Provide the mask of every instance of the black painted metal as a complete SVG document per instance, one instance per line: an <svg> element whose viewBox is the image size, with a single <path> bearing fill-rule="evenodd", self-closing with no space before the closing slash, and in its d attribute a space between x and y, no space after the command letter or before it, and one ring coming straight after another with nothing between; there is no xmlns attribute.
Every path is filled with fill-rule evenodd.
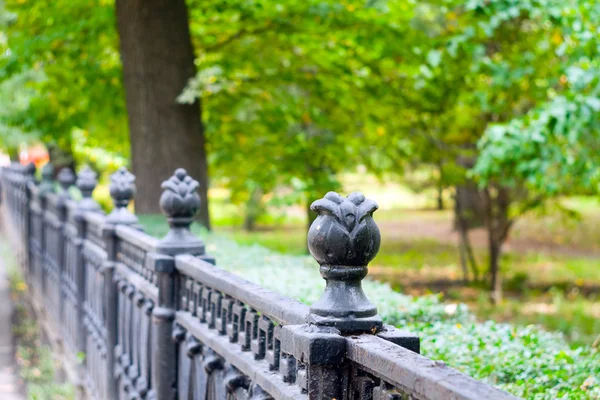
<svg viewBox="0 0 600 400"><path fill-rule="evenodd" d="M369 302L362 289L361 282L368 272L367 264L376 256L380 245L380 235L379 230L372 217L373 212L378 208L377 204L360 193L353 193L345 199L335 192L328 192L324 198L316 201L310 206L318 215L308 231L308 247L314 258L319 262L321 275L327 282L326 288L321 298L311 306L309 321L319 326L332 326L344 333L378 332L382 327L382 320L377 314L377 308Z"/></svg>
<svg viewBox="0 0 600 400"><path fill-rule="evenodd" d="M83 196L77 203L68 196L75 178L70 170L59 172L60 190L55 194L51 166L43 167L41 185L34 184L34 167L14 165L1 170L3 225L17 252L34 298L42 303L50 324L62 331L65 360L76 364L77 354L85 354L85 360L78 367L81 398L98 399L349 399L508 399L513 397L418 354L420 348L418 336L382 324L375 306L368 301L360 285L366 275L368 262L375 257L379 247L379 231L371 216L378 206L357 192L345 198L331 192L311 206L319 214L310 230L308 240L310 251L319 263L327 287L321 299L310 307L268 290L216 267L214 259L206 254L203 242L191 233L189 227L200 203L196 190L199 184L179 168L162 186L161 206L171 229L161 240L142 232L135 216L127 208L135 192L134 177L124 168L112 175L110 190L116 208L106 217L91 197L97 179L94 172L86 168L78 174L76 184Z"/></svg>

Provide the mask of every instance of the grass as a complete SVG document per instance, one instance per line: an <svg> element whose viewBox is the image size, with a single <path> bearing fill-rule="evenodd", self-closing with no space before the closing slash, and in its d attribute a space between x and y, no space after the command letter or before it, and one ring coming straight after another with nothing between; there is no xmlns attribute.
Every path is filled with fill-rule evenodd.
<svg viewBox="0 0 600 400"><path fill-rule="evenodd" d="M568 341L576 345L591 344L597 348L600 344L600 302L597 297L585 298L575 291L565 295L562 291L553 290L549 293L529 293L520 297L507 298L500 306L491 306L489 302L485 296L480 295L476 303L469 303L470 308L482 319L489 319L500 322L508 322L517 325L539 324L551 331L558 331L563 333Z"/></svg>
<svg viewBox="0 0 600 400"><path fill-rule="evenodd" d="M375 269L387 271L390 277L397 273L420 271L422 280L431 279L461 279L462 273L459 263L459 256L456 244L443 242L427 237L418 238L403 237L392 240L386 239L386 232L382 229L382 244L378 255L371 264ZM598 259L591 256L572 255L542 251L529 251L525 253L510 251L503 254L501 262L506 281L515 276L526 276L530 283L546 284L570 282L580 285L586 283L600 283L600 271ZM244 245L257 244L278 252L295 255L307 254L306 245L306 234L303 226L293 225L285 225L267 229L263 228L253 232L247 232L237 228L218 226L214 229ZM480 268L484 269L487 262L486 249L478 248L475 252ZM160 225L162 217L150 216L146 218L156 218ZM156 232L162 233L164 229Z"/></svg>
<svg viewBox="0 0 600 400"><path fill-rule="evenodd" d="M506 300L497 307L490 307L485 289L471 286L447 287L443 285L435 285L433 281L448 280L460 280L462 276L458 263L458 253L455 245L430 239L404 239L394 241L383 241L381 251L370 267L371 276L389 283L395 289L405 293L420 295L444 291L448 301L460 301L468 303L479 318L505 322L511 321L518 325L539 324L550 330L562 331L574 343L593 343L600 331L600 317L595 311L600 305L598 299L570 295L559 297L559 290L552 291L553 295L528 289L528 285L555 285L592 283L600 281L600 271L597 260L590 257L575 257L566 255L530 252L526 254L511 252L504 255L502 261L505 271L505 287L509 292ZM248 232L231 228L216 228L218 232L244 246L259 245L283 254L306 255L304 230L296 225L288 225L255 232ZM156 236L165 235L167 227L163 216L157 215L146 215L139 218L147 231ZM481 265L485 263L485 249L476 249L477 257ZM202 231L197 225L192 228L198 235ZM415 287L417 281L422 284Z"/></svg>
<svg viewBox="0 0 600 400"><path fill-rule="evenodd" d="M519 325L540 324L548 329L562 331L574 343L593 343L600 332L596 311L600 301L597 297L571 296L571 286L600 286L600 203L597 198L573 197L560 200L561 207L548 207L545 213L531 213L520 219L514 228L501 260L502 272L507 298L504 303L494 308L488 306L486 289L479 287L445 286L439 282L461 281L462 277L455 235L451 231L452 211L414 208L434 205L432 193L414 193L400 185L383 185L373 178L350 174L344 177L348 193L366 186L370 191L365 193L379 202L381 208L374 214L382 233L382 244L379 254L370 266L371 275L390 284L399 291L418 295L443 291L450 300L467 302L482 320L512 321ZM242 209L227 203L227 193L222 190L210 193L215 198L211 206L215 231L243 245L259 245L283 254L296 255L307 255L305 224L301 208L271 209L272 215L260 222L255 233L241 230ZM486 269L487 257L485 232L475 231L472 235L476 258L482 271ZM141 216L142 221L150 233L160 236L166 232L163 216ZM570 218L558 209L577 210L579 218ZM539 288L553 286L561 289L549 293ZM556 293L562 293L562 300Z"/></svg>
<svg viewBox="0 0 600 400"><path fill-rule="evenodd" d="M416 333L421 337L424 356L440 360L476 378L497 386L520 397L531 399L597 399L600 395L600 353L589 344L578 347L565 341L564 335L544 331L535 326L523 326L487 321L482 323L477 321L465 305L448 298L446 303L440 302L440 296L425 296L413 297L393 291L388 285L373 281L365 281L363 285L368 298L377 305L379 313L386 322ZM207 252L216 257L219 267L242 276L248 280L311 305L322 293L324 284L319 275L317 263L309 257L288 255L276 253L257 245L249 246L241 245L218 234L208 234L203 231L202 236L207 244ZM142 216L141 221L153 234L166 232L166 226L163 218Z"/></svg>

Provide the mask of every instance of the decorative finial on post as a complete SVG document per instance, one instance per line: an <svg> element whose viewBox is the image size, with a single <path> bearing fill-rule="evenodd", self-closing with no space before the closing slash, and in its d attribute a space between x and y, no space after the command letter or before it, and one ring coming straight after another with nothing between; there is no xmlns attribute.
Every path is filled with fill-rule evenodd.
<svg viewBox="0 0 600 400"><path fill-rule="evenodd" d="M34 175L36 171L36 167L34 163L33 162L29 162L24 168L25 173L31 176L33 176Z"/></svg>
<svg viewBox="0 0 600 400"><path fill-rule="evenodd" d="M378 208L377 204L360 193L352 193L346 199L334 192L328 192L324 198L316 201L310 206L318 215L308 231L308 246L311 253L320 265L321 275L327 282L325 291L321 297L310 309L309 322L317 325L334 327L344 333L378 332L382 327L382 320L377 314L377 309L367 298L362 289L361 282L368 272L367 264L376 256L380 245L380 232L372 217L373 212Z"/></svg>
<svg viewBox="0 0 600 400"><path fill-rule="evenodd" d="M106 220L108 223L115 224L134 225L138 223L137 217L130 212L127 208L136 191L135 183L135 176L128 171L125 167L120 167L116 172L112 174L110 178L111 182L109 188L110 195L113 200L114 208L108 216Z"/></svg>
<svg viewBox="0 0 600 400"><path fill-rule="evenodd" d="M76 185L82 194L82 198L78 205L79 210L84 211L96 211L100 210L100 206L92 197L93 192L97 185L97 175L90 167L86 166L80 171L77 175Z"/></svg>
<svg viewBox="0 0 600 400"><path fill-rule="evenodd" d="M160 200L160 206L163 212L167 217L170 229L166 236L160 241L158 247L165 254L177 254L184 252L198 254L204 254L204 244L201 240L191 233L190 228L194 217L200 206L200 197L196 191L199 186L198 182L188 175L185 169L179 168L173 173L175 174L161 184L163 191Z"/></svg>
<svg viewBox="0 0 600 400"><path fill-rule="evenodd" d="M54 169L51 163L46 163L41 170L41 182L38 189L38 196L42 196L46 194L54 191L54 182L53 184Z"/></svg>
<svg viewBox="0 0 600 400"><path fill-rule="evenodd" d="M70 198L69 189L75 182L75 176L72 170L67 167L63 167L59 172L57 178L61 187L61 191L60 196L64 198Z"/></svg>

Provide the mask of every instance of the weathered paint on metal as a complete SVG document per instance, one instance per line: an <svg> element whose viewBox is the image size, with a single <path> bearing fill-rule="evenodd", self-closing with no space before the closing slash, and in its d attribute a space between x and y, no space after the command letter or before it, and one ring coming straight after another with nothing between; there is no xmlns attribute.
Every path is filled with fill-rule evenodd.
<svg viewBox="0 0 600 400"><path fill-rule="evenodd" d="M33 296L44 301L49 320L63 329L65 360L77 360L76 353L86 354L80 368L81 397L93 399L349 399L500 400L515 398L439 363L419 355L420 345L418 336L381 323L377 310L362 293L361 280L367 275L367 266L379 249L380 234L372 216L378 205L357 192L345 198L331 192L312 206L319 215L309 232L308 242L311 253L319 263L327 286L321 300L309 307L216 267L213 258L205 254L205 246L189 229L200 201L196 191L199 184L180 168L163 185L161 204L171 230L162 240L142 232L136 217L126 209L135 192L134 176L122 169L112 176L110 191L116 208L106 217L90 197L96 184L93 170L80 171L76 184L84 197L76 203L67 196L74 179L70 171L61 172L61 191L54 194L51 167L44 168L40 185L34 184L33 168L14 165L1 169L3 223L19 255Z"/></svg>

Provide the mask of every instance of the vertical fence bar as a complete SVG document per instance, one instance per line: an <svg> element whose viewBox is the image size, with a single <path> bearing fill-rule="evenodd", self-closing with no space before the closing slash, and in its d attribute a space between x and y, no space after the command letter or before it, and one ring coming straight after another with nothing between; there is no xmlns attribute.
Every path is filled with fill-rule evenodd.
<svg viewBox="0 0 600 400"><path fill-rule="evenodd" d="M110 193L115 207L107 217L102 230L106 246L107 259L103 269L104 279L104 297L107 356L106 369L106 398L117 399L118 393L117 380L114 373L116 366L116 349L118 333L118 320L119 316L118 303L118 287L115 281L115 266L117 258L118 239L115 230L117 225L138 226L138 219L127 208L135 193L134 176L123 167L111 176Z"/></svg>
<svg viewBox="0 0 600 400"><path fill-rule="evenodd" d="M34 255L31 246L30 240L33 230L33 226L31 206L32 192L29 185L35 185L35 173L36 169L35 165L31 163L26 167L23 186L25 197L25 204L23 205L25 216L25 229L23 237L23 242L26 254L25 255L26 264L23 269L25 274L29 276L33 263Z"/></svg>
<svg viewBox="0 0 600 400"><path fill-rule="evenodd" d="M39 208L39 213L38 217L39 225L39 254L38 265L36 265L36 275L30 278L34 288L33 295L37 295L38 299L42 299L46 289L46 270L47 266L46 261L47 248L46 237L46 220L45 216L47 207L47 194L54 192L54 167L48 162L41 170L42 179L37 191L37 200Z"/></svg>
<svg viewBox="0 0 600 400"><path fill-rule="evenodd" d="M43 298L44 294L46 293L47 271L48 266L47 263L48 245L46 237L47 233L46 223L47 199L46 195L50 192L39 192L40 217L40 262L38 276L34 277L35 285L33 294L39 299Z"/></svg>
<svg viewBox="0 0 600 400"><path fill-rule="evenodd" d="M86 290L87 269L84 263L83 250L83 245L86 238L87 230L87 223L85 217L85 212L101 212L101 208L92 198L93 192L97 184L96 173L86 166L77 176L76 185L82 194L82 198L78 203L74 218L77 236L73 244L74 246L73 262L75 267L75 276L77 304L75 320L76 334L76 351L81 354L85 354L87 341L85 328L84 324L85 312L84 304L86 300ZM82 383L85 378L85 364L83 364L79 370L80 379ZM80 398L84 398L83 393L80 393Z"/></svg>
<svg viewBox="0 0 600 400"><path fill-rule="evenodd" d="M86 298L86 271L83 254L83 244L85 239L86 229L86 221L83 212L78 211L74 218L77 234L73 244L74 248L73 262L76 267L76 278L75 280L77 293L76 294L77 302L75 320L74 325L77 331L75 341L77 356L86 354L86 335L84 323L85 310L84 306ZM78 367L79 380L83 383L85 379L85 363ZM84 399L83 393L79 393L78 398ZM83 385L77 390L83 390Z"/></svg>
<svg viewBox="0 0 600 400"><path fill-rule="evenodd" d="M16 227L17 243L15 243L17 248L19 264L24 274L27 274L30 250L29 245L30 222L29 195L28 185L34 181L35 168L35 164L31 163L25 166L18 164L14 165L16 172L13 179L14 188L13 208L16 212L17 216Z"/></svg>
<svg viewBox="0 0 600 400"><path fill-rule="evenodd" d="M64 282L63 282L66 269L66 257L67 235L65 231L65 225L67 221L67 206L66 202L71 199L69 192L70 187L75 183L75 176L73 172L70 168L62 168L57 177L61 187L61 191L56 206L59 226L56 232L57 236L56 240L53 245L57 246L56 257L56 263L58 270L57 283L59 287L55 289L58 291L58 317L59 329L66 324L65 299L65 294L63 290Z"/></svg>

